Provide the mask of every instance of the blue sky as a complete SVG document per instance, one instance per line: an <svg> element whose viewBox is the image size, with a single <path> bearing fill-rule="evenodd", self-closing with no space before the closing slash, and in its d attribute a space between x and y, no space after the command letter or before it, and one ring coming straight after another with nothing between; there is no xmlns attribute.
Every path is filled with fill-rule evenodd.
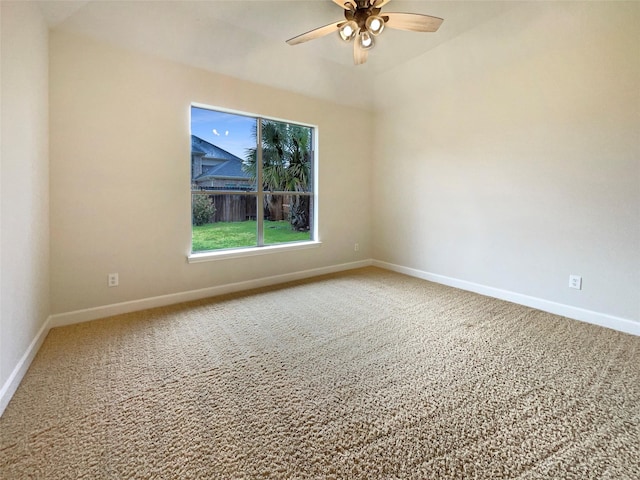
<svg viewBox="0 0 640 480"><path fill-rule="evenodd" d="M256 119L251 117L204 109L196 107L191 107L191 133L233 154L244 160L246 149L255 147L255 140L253 137L253 130L256 123Z"/></svg>

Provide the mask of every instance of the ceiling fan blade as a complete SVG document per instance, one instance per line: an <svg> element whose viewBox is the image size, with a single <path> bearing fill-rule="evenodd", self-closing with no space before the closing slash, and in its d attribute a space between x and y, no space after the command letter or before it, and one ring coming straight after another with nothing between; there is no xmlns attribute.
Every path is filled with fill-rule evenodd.
<svg viewBox="0 0 640 480"><path fill-rule="evenodd" d="M354 65L360 65L366 63L368 56L368 50L362 48L357 37L354 41Z"/></svg>
<svg viewBox="0 0 640 480"><path fill-rule="evenodd" d="M354 10L358 7L355 0L333 0L334 4L335 3L346 10Z"/></svg>
<svg viewBox="0 0 640 480"><path fill-rule="evenodd" d="M437 31L444 19L423 14L401 13L385 13L381 15L385 20L385 25L390 28L418 32L433 32Z"/></svg>
<svg viewBox="0 0 640 480"><path fill-rule="evenodd" d="M340 26L344 23L344 20L337 22L320 27L305 33L292 38L286 41L289 45L295 45L325 36L330 34L338 30Z"/></svg>

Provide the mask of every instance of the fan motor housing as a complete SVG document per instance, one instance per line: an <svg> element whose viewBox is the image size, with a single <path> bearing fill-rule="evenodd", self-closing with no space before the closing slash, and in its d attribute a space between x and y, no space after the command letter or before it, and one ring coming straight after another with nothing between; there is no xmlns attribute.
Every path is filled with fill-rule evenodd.
<svg viewBox="0 0 640 480"><path fill-rule="evenodd" d="M350 10L344 10L345 18L349 21L354 21L357 23L359 28L363 31L367 31L366 23L367 19L371 16L375 16L380 14L381 10L380 8L376 8L369 6L360 6L354 11ZM361 3L368 3L366 2L359 2L359 6Z"/></svg>

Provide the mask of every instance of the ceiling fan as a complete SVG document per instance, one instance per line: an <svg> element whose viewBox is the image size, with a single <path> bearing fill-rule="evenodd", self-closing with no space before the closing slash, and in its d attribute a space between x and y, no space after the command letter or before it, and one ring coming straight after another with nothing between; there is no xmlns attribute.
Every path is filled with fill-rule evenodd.
<svg viewBox="0 0 640 480"><path fill-rule="evenodd" d="M436 32L444 20L440 18L422 14L402 13L382 13L380 9L391 0L331 0L344 9L345 20L338 21L315 29L287 40L288 45L294 45L325 36L337 31L344 42L354 41L354 61L356 65L364 64L367 60L369 51L375 44L374 38L381 34L385 27L416 32Z"/></svg>

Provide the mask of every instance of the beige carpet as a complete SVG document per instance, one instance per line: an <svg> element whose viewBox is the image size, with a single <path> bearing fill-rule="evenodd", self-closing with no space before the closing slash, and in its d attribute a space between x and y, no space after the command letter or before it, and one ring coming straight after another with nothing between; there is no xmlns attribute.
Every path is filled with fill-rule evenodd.
<svg viewBox="0 0 640 480"><path fill-rule="evenodd" d="M0 478L173 479L258 479L267 478L324 479L640 479L640 338L373 268L368 268L291 284L133 314L52 330L0 421Z"/></svg>

